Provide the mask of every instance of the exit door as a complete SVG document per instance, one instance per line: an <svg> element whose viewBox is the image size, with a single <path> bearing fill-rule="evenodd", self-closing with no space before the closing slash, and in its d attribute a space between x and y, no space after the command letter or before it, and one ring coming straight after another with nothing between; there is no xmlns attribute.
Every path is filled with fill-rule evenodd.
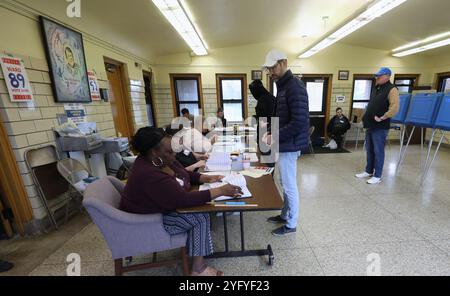
<svg viewBox="0 0 450 296"><path fill-rule="evenodd" d="M311 138L325 138L327 119L326 117L328 108L327 104L328 100L329 85L330 77L328 76L322 76L302 75L301 79L305 85L307 90L309 102L310 126L314 126L315 128L314 132Z"/></svg>
<svg viewBox="0 0 450 296"><path fill-rule="evenodd" d="M330 82L332 78L331 74L320 75L314 74L293 74L304 82L308 94L309 104L310 125L315 127L314 133L312 134L311 138L325 137L327 121L327 114L329 97ZM270 91L275 97L277 94L276 82L268 76L266 77L270 82Z"/></svg>

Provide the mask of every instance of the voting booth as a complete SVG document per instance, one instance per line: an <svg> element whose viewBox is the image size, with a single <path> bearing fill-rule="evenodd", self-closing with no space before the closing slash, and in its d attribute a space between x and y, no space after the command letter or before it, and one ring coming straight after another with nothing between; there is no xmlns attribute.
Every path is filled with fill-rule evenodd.
<svg viewBox="0 0 450 296"><path fill-rule="evenodd" d="M433 133L431 137L427 154L427 159L424 172L422 176L421 184L422 185L428 174L429 170L434 162L445 137L445 132L450 130L450 93L444 96L441 101L440 104L433 127ZM438 130L441 132L441 136L434 154L430 162L428 163L435 134Z"/></svg>
<svg viewBox="0 0 450 296"><path fill-rule="evenodd" d="M404 124L413 126L412 130L407 143L400 155L400 157L397 166L397 173L398 173L406 156L407 149L410 143L413 134L416 127L421 127L421 168L425 170L426 164L428 162L429 154L428 154L424 164L423 152L424 140L424 128L433 128L435 123L444 93L421 93L413 96L411 99ZM432 137L436 134L434 129ZM432 142L431 140L430 145L431 146Z"/></svg>
<svg viewBox="0 0 450 296"><path fill-rule="evenodd" d="M406 129L405 120L408 112L409 106L411 99L412 94L401 94L399 98L399 104L400 104L398 113L392 118L391 119L391 123L394 124L390 127L392 128L400 131L400 154L401 154L406 133Z"/></svg>

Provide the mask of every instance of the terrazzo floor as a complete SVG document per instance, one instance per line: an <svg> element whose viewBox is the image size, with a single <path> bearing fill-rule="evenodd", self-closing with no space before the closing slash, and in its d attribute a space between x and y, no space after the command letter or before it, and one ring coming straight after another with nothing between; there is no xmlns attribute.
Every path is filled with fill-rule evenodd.
<svg viewBox="0 0 450 296"><path fill-rule="evenodd" d="M264 248L271 243L275 256L274 266L267 266L267 257L225 258L208 260L208 264L222 270L228 276L253 276L350 275L365 276L372 267L374 253L379 259L380 275L450 275L450 150L442 149L424 185L420 187L420 148L414 146L409 149L405 163L399 174L395 175L396 162L398 158L398 146L392 145L387 151L383 182L378 185L368 185L362 180L355 179L354 174L364 169L365 157L361 149L348 154L305 155L299 160L298 175L301 200L299 224L296 234L285 237L273 237L270 232L278 226L265 222L266 218L279 212L264 212L244 213L247 249ZM81 258L81 275L114 275L114 266L111 255L103 238L97 227L88 221L88 217L83 216L75 218L87 223L80 222L65 234L65 241L55 248L57 236L49 234L40 237L41 245L21 239L0 242L0 258L13 261L17 268L1 275L65 275L67 267L66 256L71 253L78 253ZM239 216L228 216L230 248L240 249L239 226ZM213 237L216 251L224 250L222 217L212 217ZM158 268L128 273L127 275L182 275L181 266ZM151 255L134 259L134 263L150 262ZM159 253L159 259L177 256L174 252ZM27 258L33 258L33 264L27 262Z"/></svg>

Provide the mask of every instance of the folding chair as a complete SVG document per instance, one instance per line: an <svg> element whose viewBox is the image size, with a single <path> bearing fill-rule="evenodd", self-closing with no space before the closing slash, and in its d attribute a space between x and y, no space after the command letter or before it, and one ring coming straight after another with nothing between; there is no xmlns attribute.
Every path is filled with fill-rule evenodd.
<svg viewBox="0 0 450 296"><path fill-rule="evenodd" d="M39 148L31 149L25 152L25 161L28 167L42 202L48 214L49 220L57 230L58 226L55 217L55 212L65 206L65 222L67 222L69 206L71 199L70 195L67 194L69 189L69 184L59 173L57 169L57 163L59 159L55 145L50 145Z"/></svg>
<svg viewBox="0 0 450 296"><path fill-rule="evenodd" d="M57 166L58 171L61 175L71 186L79 195L79 196L83 196L84 192L83 181L84 179L93 177L91 173L82 163L75 159L68 158L58 161Z"/></svg>

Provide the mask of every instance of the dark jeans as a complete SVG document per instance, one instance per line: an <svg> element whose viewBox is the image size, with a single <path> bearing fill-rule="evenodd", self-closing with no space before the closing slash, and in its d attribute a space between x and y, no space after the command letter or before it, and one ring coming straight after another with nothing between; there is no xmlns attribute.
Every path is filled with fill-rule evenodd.
<svg viewBox="0 0 450 296"><path fill-rule="evenodd" d="M366 129L366 141L367 161L366 172L370 174L374 174L374 177L381 178L383 170L385 158L385 145L388 133L388 130L382 129Z"/></svg>
<svg viewBox="0 0 450 296"><path fill-rule="evenodd" d="M338 146L338 148L342 148L343 136L345 134L346 130L343 126L339 125L337 125L333 127L330 137L335 140Z"/></svg>

